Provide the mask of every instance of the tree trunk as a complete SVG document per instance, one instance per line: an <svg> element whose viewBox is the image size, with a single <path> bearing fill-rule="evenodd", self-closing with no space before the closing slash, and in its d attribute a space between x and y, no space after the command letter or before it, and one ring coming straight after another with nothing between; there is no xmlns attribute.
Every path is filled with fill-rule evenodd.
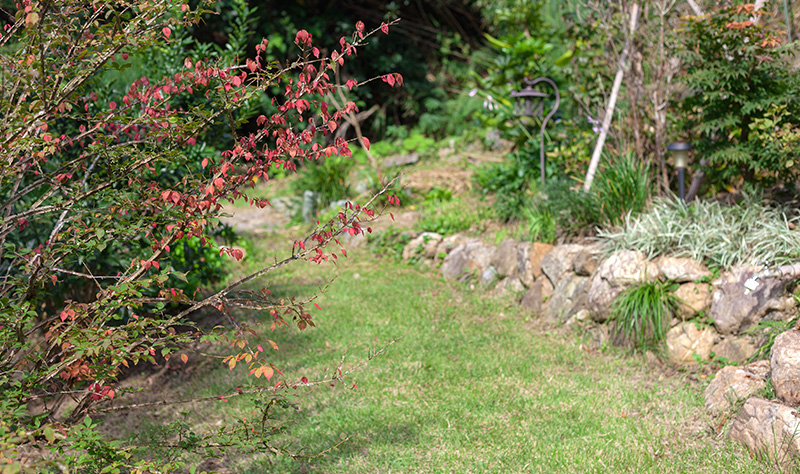
<svg viewBox="0 0 800 474"><path fill-rule="evenodd" d="M589 192L598 166L600 157L608 132L614 112L619 91L624 75L625 66L630 50L634 34L638 24L639 8L639 3L633 3L630 16L629 34L627 39L626 44L620 57L618 68L612 88L611 95L605 111L601 130L592 156L583 187L583 192Z"/></svg>

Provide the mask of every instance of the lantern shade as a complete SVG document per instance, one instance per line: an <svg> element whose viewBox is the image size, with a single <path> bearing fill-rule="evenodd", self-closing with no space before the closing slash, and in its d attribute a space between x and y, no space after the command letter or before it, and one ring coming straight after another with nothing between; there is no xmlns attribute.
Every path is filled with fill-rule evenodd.
<svg viewBox="0 0 800 474"><path fill-rule="evenodd" d="M668 145L667 149L672 152L673 152L674 158L675 167L679 169L683 169L688 167L688 156L689 152L692 148L691 144L683 142L676 142Z"/></svg>

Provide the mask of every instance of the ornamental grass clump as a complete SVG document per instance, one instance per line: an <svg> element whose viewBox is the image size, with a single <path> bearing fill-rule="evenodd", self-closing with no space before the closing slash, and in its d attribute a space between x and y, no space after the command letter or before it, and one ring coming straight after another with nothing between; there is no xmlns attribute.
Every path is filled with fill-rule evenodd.
<svg viewBox="0 0 800 474"><path fill-rule="evenodd" d="M800 259L800 231L791 229L800 223L800 217L789 218L781 209L769 206L748 195L739 204L727 206L715 201L697 201L685 203L676 198L655 200L650 210L634 218L628 216L620 229L601 231L599 237L605 241L605 250L609 253L622 249L640 250L650 258L662 255L691 258L704 261L711 267L728 268L735 265L765 262L774 265L792 263Z"/></svg>
<svg viewBox="0 0 800 474"><path fill-rule="evenodd" d="M634 347L640 348L653 347L660 345L665 338L667 329L672 318L678 311L680 300L671 290L674 285L656 281L648 281L628 288L619 295L612 305L612 317L615 322L617 335Z"/></svg>

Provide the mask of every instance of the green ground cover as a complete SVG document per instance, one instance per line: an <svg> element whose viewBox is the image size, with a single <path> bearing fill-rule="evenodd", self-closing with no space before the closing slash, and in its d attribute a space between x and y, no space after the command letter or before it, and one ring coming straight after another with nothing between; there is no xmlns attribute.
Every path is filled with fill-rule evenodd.
<svg viewBox="0 0 800 474"><path fill-rule="evenodd" d="M722 440L702 411L702 386L685 373L671 374L649 367L643 358L612 350L586 351L577 332L544 329L518 307L443 280L438 272L404 265L389 258L378 260L364 248L351 250L349 259L337 268L328 264L319 272L299 265L275 276L273 290L282 296L310 295L335 274L338 278L318 301L323 310L314 312L318 328L304 331L258 329L281 346L273 359L291 381L306 375L311 381L333 371L346 351L345 370L396 337L403 337L346 382L348 386L323 387L292 399L297 409L275 409L273 423L286 425L272 440L279 449L312 454L328 450L323 458L295 459L285 456L243 455L208 465L229 472L316 472L320 473L431 472L610 472L763 472L766 466L754 460L739 446ZM251 398L237 397L225 402L213 402L154 413L155 417L170 413L199 430L213 429L216 420L254 416ZM237 386L247 390L252 382L242 370L209 364L173 388L195 396L212 396ZM285 244L272 237L262 239L247 258L251 263L268 259ZM139 419L139 429L148 425L144 419Z"/></svg>

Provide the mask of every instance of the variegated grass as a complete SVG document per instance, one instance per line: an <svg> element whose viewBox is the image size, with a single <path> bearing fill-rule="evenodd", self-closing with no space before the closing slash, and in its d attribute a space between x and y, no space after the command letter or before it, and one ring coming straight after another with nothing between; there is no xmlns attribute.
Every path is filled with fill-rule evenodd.
<svg viewBox="0 0 800 474"><path fill-rule="evenodd" d="M747 197L737 205L727 206L715 201L699 201L685 203L676 198L655 200L649 210L634 218L628 216L620 229L600 231L599 236L605 243L605 250L610 253L620 249L630 249L642 251L649 258L665 255L698 259L713 267L727 268L735 265L765 262L771 265L793 263L800 258L800 231L790 229L795 225L800 225L800 217L789 218L783 210L769 206L751 197Z"/></svg>

